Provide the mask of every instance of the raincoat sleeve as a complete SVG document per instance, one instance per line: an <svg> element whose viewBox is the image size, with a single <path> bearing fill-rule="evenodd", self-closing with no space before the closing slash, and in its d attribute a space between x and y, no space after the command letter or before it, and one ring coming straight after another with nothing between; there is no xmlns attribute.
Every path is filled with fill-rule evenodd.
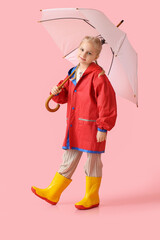
<svg viewBox="0 0 160 240"><path fill-rule="evenodd" d="M97 100L97 104L99 115L99 116L96 121L97 126L99 131L107 130L107 131L111 130L114 126L116 121L117 115L117 109L116 96L113 88L109 80L105 74L95 78L94 77L93 82L94 88L96 100Z"/></svg>
<svg viewBox="0 0 160 240"><path fill-rule="evenodd" d="M67 103L68 99L68 88L69 82L67 81L63 86L61 92L53 96L52 99L54 101L57 103L58 103L62 104ZM56 85L59 86L68 76L67 74L67 77L63 80L62 80ZM50 91L50 95L52 94Z"/></svg>

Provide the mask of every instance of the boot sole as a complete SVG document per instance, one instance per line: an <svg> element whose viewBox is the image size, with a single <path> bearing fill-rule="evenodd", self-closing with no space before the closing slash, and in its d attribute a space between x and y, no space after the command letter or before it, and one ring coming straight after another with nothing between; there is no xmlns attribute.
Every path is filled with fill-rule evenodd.
<svg viewBox="0 0 160 240"><path fill-rule="evenodd" d="M53 205L56 205L57 203L58 202L53 202L49 200L46 198L42 197L37 194L35 189L32 187L31 186L31 190L35 195L49 203Z"/></svg>
<svg viewBox="0 0 160 240"><path fill-rule="evenodd" d="M89 207L85 207L82 205L75 205L76 208L80 210L85 210L97 207L99 206L99 202L98 204L93 205Z"/></svg>

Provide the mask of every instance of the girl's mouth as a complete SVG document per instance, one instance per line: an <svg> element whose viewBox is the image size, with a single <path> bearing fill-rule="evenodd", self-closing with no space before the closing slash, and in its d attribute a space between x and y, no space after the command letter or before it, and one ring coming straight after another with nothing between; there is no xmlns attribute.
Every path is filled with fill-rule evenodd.
<svg viewBox="0 0 160 240"><path fill-rule="evenodd" d="M80 57L83 61L87 61L81 57Z"/></svg>

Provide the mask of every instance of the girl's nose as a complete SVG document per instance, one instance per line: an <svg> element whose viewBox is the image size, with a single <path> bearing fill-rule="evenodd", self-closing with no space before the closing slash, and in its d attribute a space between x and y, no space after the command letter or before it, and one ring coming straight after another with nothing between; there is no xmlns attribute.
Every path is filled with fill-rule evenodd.
<svg viewBox="0 0 160 240"><path fill-rule="evenodd" d="M84 51L82 54L82 57L85 57L86 55L86 53Z"/></svg>

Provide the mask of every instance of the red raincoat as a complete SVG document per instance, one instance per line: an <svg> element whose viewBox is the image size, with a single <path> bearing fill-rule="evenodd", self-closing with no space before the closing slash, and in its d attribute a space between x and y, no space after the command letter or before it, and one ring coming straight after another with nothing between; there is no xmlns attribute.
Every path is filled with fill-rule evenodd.
<svg viewBox="0 0 160 240"><path fill-rule="evenodd" d="M114 90L110 82L105 74L98 77L98 74L103 70L100 66L92 62L85 71L82 76L77 83L73 75L64 85L61 92L51 98L57 103L63 104L67 102L67 123L66 132L62 148L65 149L76 149L80 151L94 153L104 153L105 149L106 141L101 142L97 142L96 136L97 134L97 130L102 131L107 131L111 130L114 126L116 121L117 115L117 109L116 98ZM69 70L68 75L75 70L76 67L74 67ZM63 80L58 83L59 86L63 81Z"/></svg>

